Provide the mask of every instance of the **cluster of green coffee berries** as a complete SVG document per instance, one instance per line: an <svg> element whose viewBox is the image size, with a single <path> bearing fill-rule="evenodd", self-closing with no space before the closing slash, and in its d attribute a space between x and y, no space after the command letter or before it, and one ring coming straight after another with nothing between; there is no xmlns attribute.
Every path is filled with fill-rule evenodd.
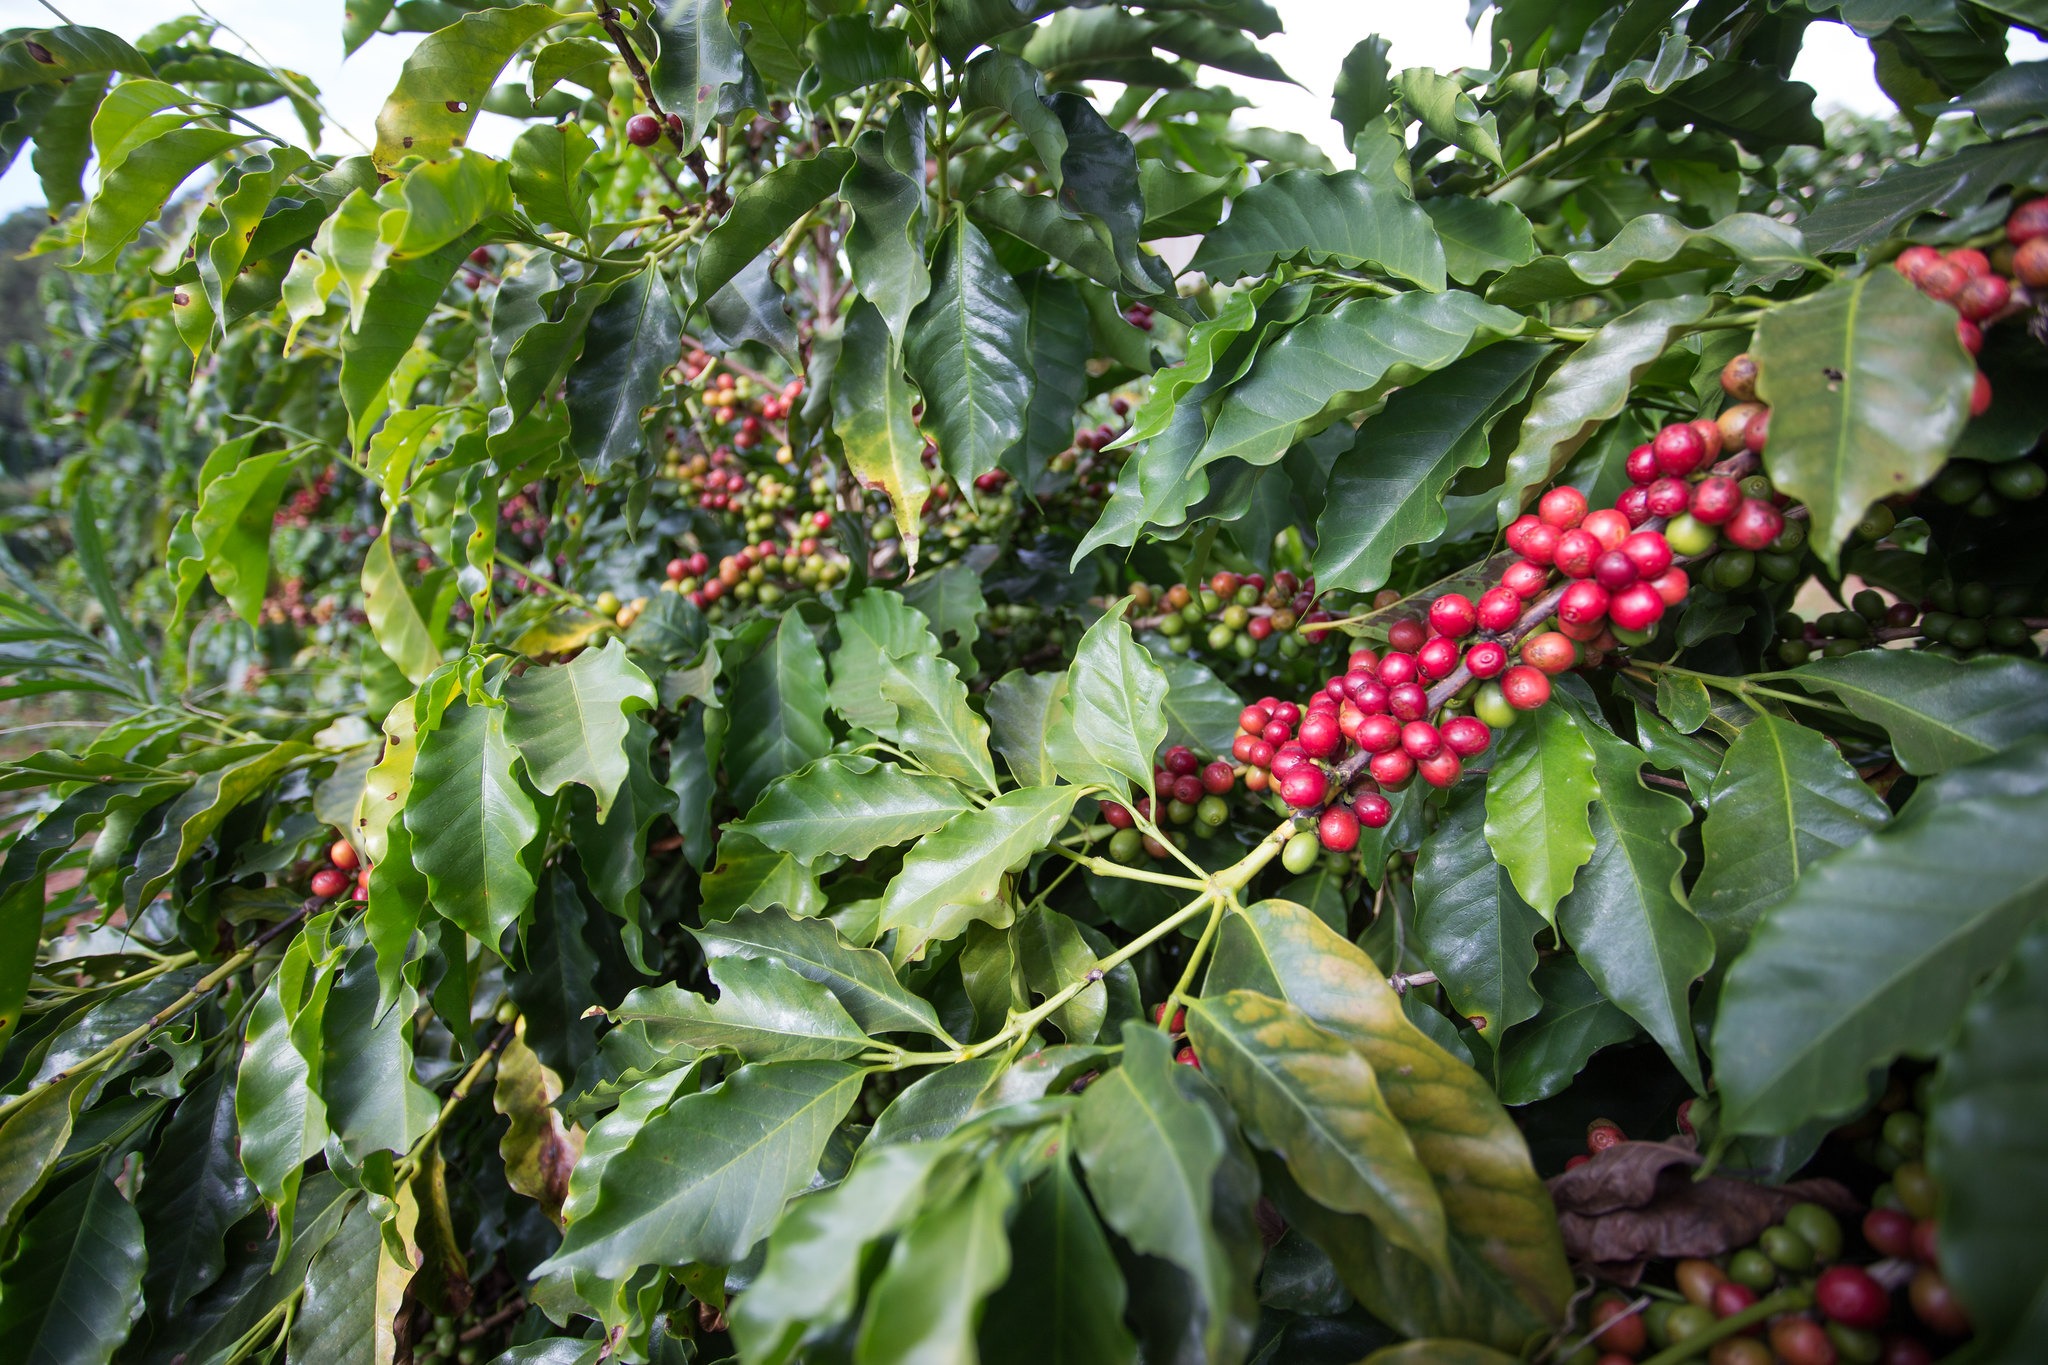
<svg viewBox="0 0 2048 1365"><path fill-rule="evenodd" d="M1988 518L2001 514L2010 504L2036 501L2048 490L2048 471L2032 460L2021 460L1988 465L1968 460L1951 460L1929 486L1928 491L1939 502L1960 508L1973 517Z"/></svg>
<svg viewBox="0 0 2048 1365"><path fill-rule="evenodd" d="M2033 633L2043 625L2041 617L2048 612L2048 605L2036 594L2022 587L1993 588L1979 581L1953 585L1944 580L1931 586L1918 623L1927 651L1960 658L1985 653L2037 654Z"/></svg>
<svg viewBox="0 0 2048 1365"><path fill-rule="evenodd" d="M1284 568L1275 573L1270 582L1262 575L1219 571L1203 584L1175 584L1161 590L1141 581L1131 584L1129 590L1140 616L1138 625L1157 630L1174 653L1190 654L1199 641L1211 655L1233 655L1242 660L1254 660L1269 641L1280 659L1300 658L1305 643L1319 643L1325 632L1301 629L1332 618L1329 612L1314 607L1314 578L1304 581Z"/></svg>
<svg viewBox="0 0 2048 1365"><path fill-rule="evenodd" d="M416 1365L475 1365L485 1357L478 1344L462 1342L460 1338L461 1325L456 1318L446 1315L438 1315L430 1319L428 1332L413 1345L413 1359Z"/></svg>

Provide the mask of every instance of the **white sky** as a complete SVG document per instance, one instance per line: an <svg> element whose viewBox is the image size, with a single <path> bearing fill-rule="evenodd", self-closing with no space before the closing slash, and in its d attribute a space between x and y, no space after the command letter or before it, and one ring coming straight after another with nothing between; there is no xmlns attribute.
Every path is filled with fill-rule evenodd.
<svg viewBox="0 0 2048 1365"><path fill-rule="evenodd" d="M1277 128L1298 132L1325 145L1341 165L1349 161L1329 114L1330 93L1342 59L1356 40L1376 31L1389 39L1394 67L1427 66L1440 69L1487 64L1484 30L1476 36L1465 28L1466 0L1272 0L1288 31L1269 40L1269 51L1305 89L1211 73L1213 79L1238 80L1258 107L1245 113ZM343 127L370 139L375 115L417 35L375 37L344 66L339 35L342 0L200 0L209 12L241 33L269 61L312 77ZM1813 24L1795 74L1818 89L1821 105L1867 113L1885 113L1891 106L1872 78L1870 49L1836 24ZM150 26L198 8L189 0L52 0L73 22L104 27L131 39ZM0 181L0 213L41 201L39 186L26 152ZM57 22L37 0L0 0L0 29ZM517 129L512 122L484 114L472 143L484 150L503 150ZM296 120L280 108L255 117L286 136L297 130ZM347 136L329 129L327 150L356 150Z"/></svg>

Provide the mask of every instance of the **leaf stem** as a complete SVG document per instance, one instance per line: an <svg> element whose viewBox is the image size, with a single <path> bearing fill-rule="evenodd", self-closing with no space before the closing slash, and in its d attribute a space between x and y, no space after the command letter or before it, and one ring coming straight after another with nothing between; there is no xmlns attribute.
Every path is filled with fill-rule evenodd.
<svg viewBox="0 0 2048 1365"><path fill-rule="evenodd" d="M1178 889L1207 892L1208 882L1170 874L1152 872L1142 868L1127 867L1097 856L1076 853L1060 844L1053 844L1052 851L1086 868L1097 875L1131 880L1172 887Z"/></svg>
<svg viewBox="0 0 2048 1365"><path fill-rule="evenodd" d="M1514 169L1508 172L1485 192L1483 198L1494 199L1509 185L1560 156L1606 125L1613 116L1608 112L1602 112L1548 146L1533 154Z"/></svg>
<svg viewBox="0 0 2048 1365"><path fill-rule="evenodd" d="M393 1188L402 1188L417 1173L420 1161L453 1113L468 1096L479 1078L496 1059L503 1046L513 1037L517 1024L517 1019L501 1027L484 1049L463 1073L430 1126L395 1167Z"/></svg>

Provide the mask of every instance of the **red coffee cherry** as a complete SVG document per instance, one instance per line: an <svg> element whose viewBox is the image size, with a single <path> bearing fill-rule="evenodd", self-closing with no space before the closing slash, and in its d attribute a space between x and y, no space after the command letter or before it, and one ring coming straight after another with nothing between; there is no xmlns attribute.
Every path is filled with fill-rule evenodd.
<svg viewBox="0 0 2048 1365"><path fill-rule="evenodd" d="M1199 776L1189 775L1177 778L1172 785L1172 799L1187 805L1193 805L1199 802L1205 793L1202 781Z"/></svg>
<svg viewBox="0 0 2048 1365"><path fill-rule="evenodd" d="M1633 562L1639 577L1647 579L1655 578L1671 566L1674 557L1670 544L1662 534L1654 531L1639 531L1630 535L1621 545L1620 552Z"/></svg>
<svg viewBox="0 0 2048 1365"><path fill-rule="evenodd" d="M1783 531L1784 517L1774 506L1761 499L1745 498L1723 528L1723 532L1729 541L1743 550L1762 551Z"/></svg>
<svg viewBox="0 0 2048 1365"><path fill-rule="evenodd" d="M1491 730L1481 721L1471 716L1458 716L1445 721L1439 732L1445 747L1462 757L1473 757L1485 751L1491 741Z"/></svg>
<svg viewBox="0 0 2048 1365"><path fill-rule="evenodd" d="M1971 1331L1969 1320L1943 1277L1931 1267L1924 1267L1915 1274L1908 1288L1909 1299L1915 1313L1927 1327L1945 1336L1965 1336Z"/></svg>
<svg viewBox="0 0 2048 1365"><path fill-rule="evenodd" d="M1558 603L1558 616L1561 621L1572 624L1583 624L1597 621L1606 615L1610 600L1609 591L1595 582L1583 581L1573 584L1565 590Z"/></svg>
<svg viewBox="0 0 2048 1365"><path fill-rule="evenodd" d="M1418 683L1404 683L1389 689L1388 711L1395 719L1405 722L1420 719L1426 716L1430 708L1425 690Z"/></svg>
<svg viewBox="0 0 2048 1365"><path fill-rule="evenodd" d="M1556 631L1546 631L1531 637L1522 644L1520 653L1523 661L1547 674L1554 675L1567 671L1577 664L1577 649L1569 638Z"/></svg>
<svg viewBox="0 0 2048 1365"><path fill-rule="evenodd" d="M310 880L310 889L312 896L320 900L328 900L340 894L348 885L350 880L344 871L334 868L323 868L313 874Z"/></svg>
<svg viewBox="0 0 2048 1365"><path fill-rule="evenodd" d="M1963 319L1980 323L2003 311L2011 301L2011 287L2003 277L1986 274L1972 277L1955 296L1954 303Z"/></svg>
<svg viewBox="0 0 2048 1365"><path fill-rule="evenodd" d="M1312 760L1299 743L1287 743L1276 748L1270 761L1265 765L1274 778L1283 779L1300 767L1312 765Z"/></svg>
<svg viewBox="0 0 2048 1365"><path fill-rule="evenodd" d="M1894 262L1895 267L1909 280L1917 284L1928 268L1942 261L1942 256L1938 249L1924 245L1914 245L1905 249ZM2011 233L2011 224L2009 220L2007 233ZM2024 239L2014 238L2015 242Z"/></svg>
<svg viewBox="0 0 2048 1365"><path fill-rule="evenodd" d="M1275 721L1292 726L1298 722L1301 716L1300 708L1294 702L1279 702L1271 707L1272 716Z"/></svg>
<svg viewBox="0 0 2048 1365"><path fill-rule="evenodd" d="M1347 674L1344 683L1345 698L1366 713L1384 712L1388 704L1388 687L1370 674Z"/></svg>
<svg viewBox="0 0 2048 1365"><path fill-rule="evenodd" d="M1360 836L1360 821L1352 811L1335 804L1323 812L1318 821L1317 830L1318 838L1325 849L1337 852L1348 852L1356 847Z"/></svg>
<svg viewBox="0 0 2048 1365"><path fill-rule="evenodd" d="M1278 744L1284 743L1292 737L1292 726L1276 717L1266 725L1260 733L1260 737L1269 743Z"/></svg>
<svg viewBox="0 0 2048 1365"><path fill-rule="evenodd" d="M1692 488L1690 512L1694 519L1705 524L1718 526L1730 519L1738 508L1743 497L1739 481L1729 476L1710 476Z"/></svg>
<svg viewBox="0 0 2048 1365"><path fill-rule="evenodd" d="M1456 669L1459 661L1459 647L1456 641L1447 635L1439 635L1428 640L1417 653L1418 667L1422 675L1431 679L1439 679L1447 676Z"/></svg>
<svg viewBox="0 0 2048 1365"><path fill-rule="evenodd" d="M1199 769L1199 761L1191 749L1183 745L1176 745L1169 748L1164 755L1162 765L1166 771L1176 776L1192 775Z"/></svg>
<svg viewBox="0 0 2048 1365"><path fill-rule="evenodd" d="M1593 535L1603 551L1617 548L1632 529L1623 515L1611 509L1602 509L1590 513L1581 525L1581 529Z"/></svg>
<svg viewBox="0 0 2048 1365"><path fill-rule="evenodd" d="M1360 748L1375 754L1394 750L1400 743L1403 724L1389 715L1369 715L1362 718L1353 737Z"/></svg>
<svg viewBox="0 0 2048 1365"><path fill-rule="evenodd" d="M1627 554L1620 550L1604 552L1594 563L1593 581L1610 592L1619 590L1633 583L1638 576L1636 564Z"/></svg>
<svg viewBox="0 0 2048 1365"><path fill-rule="evenodd" d="M1648 1345L1647 1327L1642 1313L1629 1313L1627 1300L1607 1295L1595 1301L1590 1314L1590 1326L1597 1330L1591 1343L1606 1352L1614 1352L1633 1359Z"/></svg>
<svg viewBox="0 0 2048 1365"><path fill-rule="evenodd" d="M1522 608L1521 598L1514 590L1504 587L1490 589L1480 597L1474 612L1477 627L1489 631L1502 631L1511 628L1519 618Z"/></svg>
<svg viewBox="0 0 2048 1365"><path fill-rule="evenodd" d="M1200 773L1201 784L1205 792L1212 795L1221 795L1231 791L1235 781L1235 772L1230 764L1217 759L1205 766Z"/></svg>
<svg viewBox="0 0 2048 1365"><path fill-rule="evenodd" d="M2006 232L2008 240L2016 245L2048 234L2048 197L2031 200L2019 205L2007 219ZM1927 248L1909 248L1908 252L1926 250Z"/></svg>
<svg viewBox="0 0 2048 1365"><path fill-rule="evenodd" d="M1754 402L1743 402L1735 405L1724 411L1716 420L1722 436L1724 450L1734 450L1744 448L1748 426L1758 412L1762 411L1764 405Z"/></svg>
<svg viewBox="0 0 2048 1365"><path fill-rule="evenodd" d="M1462 772L1462 760L1454 751L1443 749L1436 754L1417 763L1417 770L1428 784L1439 789L1447 788L1455 784Z"/></svg>
<svg viewBox="0 0 2048 1365"><path fill-rule="evenodd" d="M1881 1207L1872 1209L1864 1218L1862 1228L1865 1239L1881 1256L1902 1258L1911 1255L1915 1220L1901 1210Z"/></svg>
<svg viewBox="0 0 2048 1365"><path fill-rule="evenodd" d="M1524 601L1537 597L1545 591L1549 582L1548 572L1543 566L1529 559L1523 559L1509 566L1502 573L1501 585Z"/></svg>
<svg viewBox="0 0 2048 1365"><path fill-rule="evenodd" d="M1934 1357L1930 1349L1915 1338L1904 1336L1893 1336L1886 1340L1877 1365L1932 1365Z"/></svg>
<svg viewBox="0 0 2048 1365"><path fill-rule="evenodd" d="M1483 641L1469 648L1465 657L1465 666L1473 676L1482 679L1492 679L1507 667L1507 655L1505 647L1497 641Z"/></svg>
<svg viewBox="0 0 2048 1365"><path fill-rule="evenodd" d="M1974 357L1981 353L1984 342L1984 337L1982 328L1967 318L1959 318L1957 324L1957 337L1968 354ZM2037 253L2044 263L2048 263L2048 250Z"/></svg>
<svg viewBox="0 0 2048 1365"><path fill-rule="evenodd" d="M1324 759L1335 755L1343 739L1336 717L1327 711L1306 717L1300 727L1299 742L1303 751L1313 758Z"/></svg>
<svg viewBox="0 0 2048 1365"><path fill-rule="evenodd" d="M1981 417L1991 406L1993 396L1991 386L1987 376L1980 372L1976 375L1969 404L1970 417Z"/></svg>
<svg viewBox="0 0 2048 1365"><path fill-rule="evenodd" d="M1328 776L1323 770L1311 763L1306 762L1280 779L1279 794L1285 804L1297 808L1314 806L1323 800L1328 790Z"/></svg>
<svg viewBox="0 0 2048 1365"><path fill-rule="evenodd" d="M1665 475L1680 477L1688 475L1698 468L1707 458L1706 446L1698 430L1689 424L1672 424L1661 429L1652 443L1655 452L1659 471Z"/></svg>
<svg viewBox="0 0 2048 1365"><path fill-rule="evenodd" d="M1965 247L1952 250L1946 253L1946 259L1963 270L1969 277L1986 277L1992 275L1992 268L1988 256L1980 250Z"/></svg>
<svg viewBox="0 0 2048 1365"><path fill-rule="evenodd" d="M1769 1326L1769 1341L1772 1350L1785 1365L1835 1365L1838 1353L1821 1325L1810 1318L1790 1315L1776 1318Z"/></svg>
<svg viewBox="0 0 2048 1365"><path fill-rule="evenodd" d="M1540 521L1525 532L1521 538L1521 544L1513 548L1527 560L1546 565L1552 562L1562 534L1558 529Z"/></svg>
<svg viewBox="0 0 2048 1365"><path fill-rule="evenodd" d="M1650 585L1668 606L1676 606L1684 601L1689 591L1689 577L1685 569L1674 566L1652 580Z"/></svg>
<svg viewBox="0 0 2048 1365"><path fill-rule="evenodd" d="M1614 510L1621 512L1631 526L1640 526L1652 517L1648 488L1640 486L1632 486L1618 495L1615 501Z"/></svg>
<svg viewBox="0 0 2048 1365"><path fill-rule="evenodd" d="M1729 1280L1715 1286L1708 1306L1717 1318L1730 1317L1753 1306L1757 1300L1757 1294L1745 1285Z"/></svg>
<svg viewBox="0 0 2048 1365"><path fill-rule="evenodd" d="M1393 812L1391 803L1378 793L1368 793L1358 797L1354 805L1358 820L1364 827L1375 829L1384 828L1391 820Z"/></svg>
<svg viewBox="0 0 2048 1365"><path fill-rule="evenodd" d="M1968 281L1970 277L1963 269L1945 258L1924 268L1915 282L1922 292L1939 301L1951 302Z"/></svg>
<svg viewBox="0 0 2048 1365"><path fill-rule="evenodd" d="M1535 668L1525 665L1517 665L1502 675L1500 685L1504 696L1510 706L1518 710L1533 710L1545 704L1550 698L1551 686L1548 676Z"/></svg>
<svg viewBox="0 0 2048 1365"><path fill-rule="evenodd" d="M1100 803L1100 812L1105 823L1118 830L1131 828L1134 823L1132 813L1121 803L1107 801Z"/></svg>
<svg viewBox="0 0 2048 1365"><path fill-rule="evenodd" d="M1739 403L1751 401L1754 397L1759 370L1754 358L1744 352L1732 358L1724 367L1720 376L1720 383L1725 393Z"/></svg>
<svg viewBox="0 0 2048 1365"><path fill-rule="evenodd" d="M1232 748L1232 756L1241 762L1250 762L1253 746L1259 742L1254 735L1240 733L1233 741Z"/></svg>
<svg viewBox="0 0 2048 1365"><path fill-rule="evenodd" d="M1238 721L1240 728L1248 732L1257 733L1273 718L1270 710L1253 704L1241 711Z"/></svg>
<svg viewBox="0 0 2048 1365"><path fill-rule="evenodd" d="M1413 720L1404 725L1401 736L1401 748L1412 757L1419 760L1430 758L1442 749L1442 736L1434 726L1424 720Z"/></svg>
<svg viewBox="0 0 2048 1365"><path fill-rule="evenodd" d="M1889 1297L1883 1287L1861 1267L1839 1264L1823 1270L1814 1285L1815 1303L1826 1316L1849 1327L1867 1330L1881 1325L1889 1314Z"/></svg>
<svg viewBox="0 0 2048 1365"><path fill-rule="evenodd" d="M1429 625L1438 635L1456 638L1469 634L1477 623L1477 609L1472 600L1462 594L1450 593L1437 598L1431 605L1429 611Z"/></svg>
<svg viewBox="0 0 2048 1365"><path fill-rule="evenodd" d="M1504 542L1518 554L1522 553L1522 542L1529 530L1543 523L1533 514L1524 513L1509 524L1503 533Z"/></svg>
<svg viewBox="0 0 2048 1365"><path fill-rule="evenodd" d="M1745 430L1744 437L1744 446L1750 453L1762 454L1767 446L1770 422L1770 411L1768 406L1753 414Z"/></svg>
<svg viewBox="0 0 2048 1365"><path fill-rule="evenodd" d="M1415 657L1410 653L1388 653L1380 661L1377 672L1380 681L1390 687L1413 681L1419 670Z"/></svg>
<svg viewBox="0 0 2048 1365"><path fill-rule="evenodd" d="M1371 672L1376 666L1379 657L1376 651L1369 649L1359 649L1352 652L1347 661L1347 673Z"/></svg>
<svg viewBox="0 0 2048 1365"><path fill-rule="evenodd" d="M1384 788L1397 789L1406 783L1414 774L1414 759L1397 747L1374 755L1368 764L1369 774Z"/></svg>
<svg viewBox="0 0 2048 1365"><path fill-rule="evenodd" d="M1935 1218L1924 1218L1916 1221L1912 1230L1910 1246L1913 1258L1928 1264L1935 1264L1938 1260L1938 1231Z"/></svg>
<svg viewBox="0 0 2048 1365"><path fill-rule="evenodd" d="M1645 489L1646 504L1652 514L1660 517L1669 518L1686 511L1692 499L1692 489L1684 480L1672 478L1661 478Z"/></svg>
<svg viewBox="0 0 2048 1365"><path fill-rule="evenodd" d="M1724 445L1724 438L1716 419L1701 417L1688 424L1700 435L1705 451L1704 462L1711 462L1720 456Z"/></svg>
<svg viewBox="0 0 2048 1365"><path fill-rule="evenodd" d="M1588 505L1584 494L1578 489L1568 486L1560 486L1547 491L1539 501L1538 514L1543 522L1562 531L1577 526L1587 513Z"/></svg>
<svg viewBox="0 0 2048 1365"><path fill-rule="evenodd" d="M344 871L353 871L359 866L359 859L354 846L345 839L337 839L330 846L328 853L329 860L335 867Z"/></svg>
<svg viewBox="0 0 2048 1365"><path fill-rule="evenodd" d="M1569 577L1583 579L1591 576L1595 560L1603 551L1598 539L1582 526L1566 533L1560 540L1552 562L1557 570Z"/></svg>
<svg viewBox="0 0 2048 1365"><path fill-rule="evenodd" d="M648 147L659 141L662 135L660 122L653 115L642 113L631 116L626 125L626 135L629 142L636 147Z"/></svg>
<svg viewBox="0 0 2048 1365"><path fill-rule="evenodd" d="M1653 482L1661 473L1657 456L1652 445L1647 444L1636 447L1627 457L1625 465L1627 476L1631 482L1639 485Z"/></svg>
<svg viewBox="0 0 2048 1365"><path fill-rule="evenodd" d="M1420 647L1427 637L1425 629L1420 622L1409 617L1394 622L1389 628L1388 637L1390 646L1395 650L1411 653Z"/></svg>
<svg viewBox="0 0 2048 1365"><path fill-rule="evenodd" d="M1191 1046L1184 1045L1175 1056L1175 1062L1178 1064L1200 1069L1200 1063Z"/></svg>

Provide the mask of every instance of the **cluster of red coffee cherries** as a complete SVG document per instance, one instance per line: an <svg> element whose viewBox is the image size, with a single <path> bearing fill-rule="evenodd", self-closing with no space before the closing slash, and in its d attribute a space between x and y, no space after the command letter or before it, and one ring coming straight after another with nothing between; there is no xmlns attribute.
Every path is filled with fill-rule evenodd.
<svg viewBox="0 0 2048 1365"><path fill-rule="evenodd" d="M1130 807L1111 801L1100 802L1101 817L1111 830L1109 857L1120 862L1135 862L1141 854L1157 860L1169 857L1167 845L1158 837L1137 828L1139 819L1149 823L1165 839L1184 845L1185 839L1176 826L1192 826L1199 835L1209 835L1228 821L1229 811L1225 798L1237 783L1237 772L1230 763L1218 759L1205 764L1188 746L1174 745L1165 750L1152 780L1159 799L1156 810L1150 797L1137 797Z"/></svg>
<svg viewBox="0 0 2048 1365"><path fill-rule="evenodd" d="M1969 246L1945 252L1922 244L1905 249L1894 261L1896 268L1926 296L1954 306L1959 315L1957 331L1964 348L1974 357L1980 353L1984 342L1983 329L2024 305L2016 298L2012 283L1988 254ZM2001 250L2001 258L2021 283L2033 289L2048 285L2048 197L2024 202L2009 215L2005 228L2009 246ZM1993 394L1987 377L1978 372L1970 401L1970 415L1979 417L1989 408Z"/></svg>
<svg viewBox="0 0 2048 1365"><path fill-rule="evenodd" d="M345 839L337 838L327 850L328 865L313 872L309 882L309 891L314 900L327 901L341 895L354 881L357 898L367 897L369 868L361 863L354 846Z"/></svg>
<svg viewBox="0 0 2048 1365"><path fill-rule="evenodd" d="M273 524L277 527L305 528L311 524L332 492L336 479L336 470L331 466L323 469L310 485L302 486L274 513Z"/></svg>
<svg viewBox="0 0 2048 1365"><path fill-rule="evenodd" d="M1141 302L1134 302L1125 309L1123 315L1126 321L1131 325L1147 332L1153 331L1154 325L1154 311L1152 307Z"/></svg>

